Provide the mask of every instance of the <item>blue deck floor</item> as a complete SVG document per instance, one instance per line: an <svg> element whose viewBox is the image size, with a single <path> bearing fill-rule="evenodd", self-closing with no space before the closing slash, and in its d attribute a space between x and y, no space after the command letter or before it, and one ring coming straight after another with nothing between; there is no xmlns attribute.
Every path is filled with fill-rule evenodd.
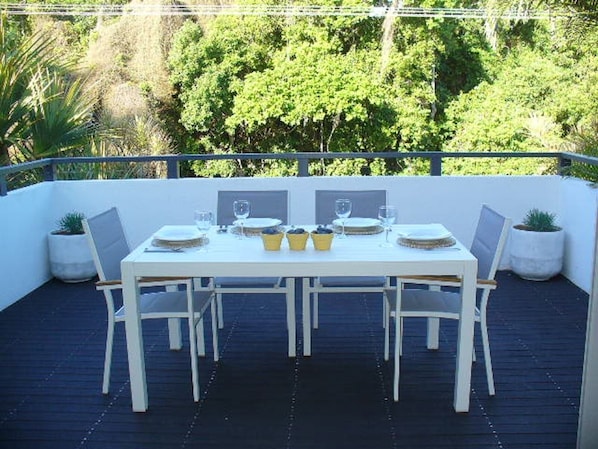
<svg viewBox="0 0 598 449"><path fill-rule="evenodd" d="M473 367L470 413L457 415L452 408L456 325L442 322L440 351L428 351L425 347L425 322L411 319L406 325L401 377L401 402L392 402L392 364L382 360L381 298L372 294L334 295L321 301L321 328L313 333L313 357L287 358L284 302L269 295L231 295L225 299L225 327L220 333L221 361L215 364L210 357L200 360L202 395L199 404L192 401L188 351L169 351L166 322L144 322L147 373L150 410L146 413L132 413L123 326L117 325L111 394L101 395L102 362L105 340L105 303L91 282L69 285L53 280L0 313L0 448L34 448L202 448L277 449L290 448L449 448L560 449L575 448L588 296L562 277L540 283L523 281L508 271L499 273L499 289L490 297L489 322L497 396L488 397L480 345L477 341L479 360Z"/></svg>

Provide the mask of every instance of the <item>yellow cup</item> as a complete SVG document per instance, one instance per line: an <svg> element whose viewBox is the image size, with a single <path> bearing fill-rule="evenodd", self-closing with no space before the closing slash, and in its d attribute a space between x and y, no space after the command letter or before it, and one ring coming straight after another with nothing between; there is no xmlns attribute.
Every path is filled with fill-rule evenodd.
<svg viewBox="0 0 598 449"><path fill-rule="evenodd" d="M289 249L297 251L305 250L307 240L309 236L309 232L305 232L300 234L292 234L287 233L286 235L289 245Z"/></svg>
<svg viewBox="0 0 598 449"><path fill-rule="evenodd" d="M332 242L334 235L333 233L323 233L321 234L313 232L312 231L311 236L314 246L315 250L325 251L330 250Z"/></svg>
<svg viewBox="0 0 598 449"><path fill-rule="evenodd" d="M272 251L279 251L281 246L282 239L284 235L282 232L275 234L261 234L263 244L265 250Z"/></svg>

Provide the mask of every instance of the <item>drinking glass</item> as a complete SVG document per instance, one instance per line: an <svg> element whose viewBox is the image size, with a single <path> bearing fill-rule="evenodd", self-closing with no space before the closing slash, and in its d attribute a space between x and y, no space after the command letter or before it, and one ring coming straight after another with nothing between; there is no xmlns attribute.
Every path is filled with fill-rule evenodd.
<svg viewBox="0 0 598 449"><path fill-rule="evenodd" d="M240 233L239 238L243 238L244 234L244 228L243 230L244 220L249 217L250 211L250 202L247 200L237 200L233 202L233 212L238 221L240 228Z"/></svg>
<svg viewBox="0 0 598 449"><path fill-rule="evenodd" d="M341 221L342 228L342 232L339 238L346 238L345 229L345 220L350 216L352 207L352 202L348 199L337 199L335 202L335 213Z"/></svg>
<svg viewBox="0 0 598 449"><path fill-rule="evenodd" d="M385 242L379 245L385 247L393 247L392 243L389 242L388 237L391 227L394 223L396 219L396 207L389 205L384 205L379 207L378 217L382 223L382 224L385 229L386 233L385 238Z"/></svg>
<svg viewBox="0 0 598 449"><path fill-rule="evenodd" d="M194 220L197 228L202 234L202 247L207 244L207 233L212 225L213 221L213 216L212 212L208 211L198 210L194 212Z"/></svg>

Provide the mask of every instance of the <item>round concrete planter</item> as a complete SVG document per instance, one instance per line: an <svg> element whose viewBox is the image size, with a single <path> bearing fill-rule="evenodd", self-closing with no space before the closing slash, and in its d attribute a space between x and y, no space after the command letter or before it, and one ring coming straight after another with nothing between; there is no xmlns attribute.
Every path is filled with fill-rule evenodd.
<svg viewBox="0 0 598 449"><path fill-rule="evenodd" d="M48 236L50 270L53 276L67 283L82 282L91 279L97 274L89 246L85 235L70 235L50 233Z"/></svg>
<svg viewBox="0 0 598 449"><path fill-rule="evenodd" d="M526 230L523 226L517 225L512 228L510 246L511 251L510 260L511 269L522 278L527 280L540 281L548 280L561 272L563 264L564 248L564 232L562 229L552 232L539 232Z"/></svg>

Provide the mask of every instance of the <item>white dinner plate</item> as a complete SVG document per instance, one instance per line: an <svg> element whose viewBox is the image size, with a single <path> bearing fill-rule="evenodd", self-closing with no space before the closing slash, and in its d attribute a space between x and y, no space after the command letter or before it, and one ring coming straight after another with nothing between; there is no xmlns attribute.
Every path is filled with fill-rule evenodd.
<svg viewBox="0 0 598 449"><path fill-rule="evenodd" d="M199 239L202 235L199 230L187 227L181 228L172 227L157 232L154 236L155 239L167 242L184 242Z"/></svg>
<svg viewBox="0 0 598 449"><path fill-rule="evenodd" d="M447 239L452 237L452 233L446 230L442 229L423 229L421 230L415 230L411 232L405 233L401 233L400 236L402 238L414 241L421 241L440 240Z"/></svg>
<svg viewBox="0 0 598 449"><path fill-rule="evenodd" d="M248 218L242 222L244 228L251 229L261 229L266 228L275 227L281 224L283 222L279 219L267 218ZM242 221L236 220L233 224L236 226L240 226Z"/></svg>
<svg viewBox="0 0 598 449"><path fill-rule="evenodd" d="M378 226L381 224L380 220L371 218L351 217L344 220L344 226L347 228L369 228ZM339 227L343 226L343 219L335 219L332 224Z"/></svg>

